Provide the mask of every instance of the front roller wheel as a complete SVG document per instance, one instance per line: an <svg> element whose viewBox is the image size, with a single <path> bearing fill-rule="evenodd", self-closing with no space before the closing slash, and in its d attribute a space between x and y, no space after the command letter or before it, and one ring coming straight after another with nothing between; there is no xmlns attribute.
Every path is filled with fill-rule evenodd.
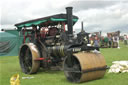
<svg viewBox="0 0 128 85"><path fill-rule="evenodd" d="M94 80L100 78L102 78L104 75L106 71L107 65L106 67L106 63L104 57L100 54L90 53L92 52L88 53L80 52L79 53L75 53L72 55L67 56L67 57L64 62L64 71L65 75L70 82L74 82L78 83L86 81Z"/></svg>
<svg viewBox="0 0 128 85"><path fill-rule="evenodd" d="M25 43L27 44L23 44L21 47L19 55L19 59L21 68L24 73L29 74L36 73L39 68L40 65L40 61L37 61L34 59L39 58L40 58L40 55L36 45L32 43Z"/></svg>

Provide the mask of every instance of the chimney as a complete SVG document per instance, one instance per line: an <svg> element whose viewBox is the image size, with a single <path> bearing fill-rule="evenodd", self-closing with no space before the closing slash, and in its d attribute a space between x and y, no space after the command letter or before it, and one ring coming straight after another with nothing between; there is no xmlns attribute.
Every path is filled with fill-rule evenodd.
<svg viewBox="0 0 128 85"><path fill-rule="evenodd" d="M84 31L83 22L82 20L81 25L81 32L83 32Z"/></svg>
<svg viewBox="0 0 128 85"><path fill-rule="evenodd" d="M72 9L74 8L70 7L66 7L67 19L68 30L68 34L71 34L72 36L73 32L73 23L72 18L73 20L72 13Z"/></svg>

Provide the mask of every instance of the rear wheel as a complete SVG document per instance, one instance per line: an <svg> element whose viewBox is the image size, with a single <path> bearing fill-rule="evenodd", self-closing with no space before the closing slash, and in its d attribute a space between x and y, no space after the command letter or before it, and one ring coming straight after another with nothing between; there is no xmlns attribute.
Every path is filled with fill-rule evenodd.
<svg viewBox="0 0 128 85"><path fill-rule="evenodd" d="M34 59L39 58L40 58L39 52L37 48L37 46L32 43L28 43L30 44L26 44L22 45L20 51L19 56L20 64L21 68L24 73L29 74L36 73L40 65L40 61L37 61Z"/></svg>

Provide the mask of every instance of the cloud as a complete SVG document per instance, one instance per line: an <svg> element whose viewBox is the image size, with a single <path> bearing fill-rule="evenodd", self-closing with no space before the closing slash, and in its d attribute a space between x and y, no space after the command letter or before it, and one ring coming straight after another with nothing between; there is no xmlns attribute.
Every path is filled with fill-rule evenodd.
<svg viewBox="0 0 128 85"><path fill-rule="evenodd" d="M60 3L60 0L46 0L48 1L41 0L37 0L33 1L29 0L12 0L14 1L10 0L3 0L1 4L1 18L2 16L1 20L1 24L3 25L7 25L11 24L10 25L20 22L36 18L47 16L52 15L56 13L60 13L62 11L58 11L58 6L61 7L60 5L68 4L66 3ZM69 2L73 0L71 0L67 1L69 0L66 1ZM58 4L59 3L61 4Z"/></svg>
<svg viewBox="0 0 128 85"><path fill-rule="evenodd" d="M126 32L127 31L128 33L128 29L125 28L128 26L127 21L128 23L128 10L127 12L128 7L128 3L124 3L120 2L122 3L118 3L114 5L102 8L98 9L100 8L86 9L88 10L82 10L76 13L76 15L80 17L80 21L84 21L85 25L85 29L88 31L92 32L93 31L99 31L101 30L105 32L108 31L114 31L121 30L122 32ZM123 28L125 30L122 30Z"/></svg>
<svg viewBox="0 0 128 85"><path fill-rule="evenodd" d="M13 24L22 19L27 18L25 15L24 11L23 10L29 6L26 4L28 1L26 0L26 2L25 4L23 1L19 0L13 0L15 1L8 0L4 0L6 1L2 1L1 4L1 24L4 25Z"/></svg>
<svg viewBox="0 0 128 85"><path fill-rule="evenodd" d="M74 7L74 11L77 12L82 10L86 10L95 8L99 8L97 9L107 7L115 4L119 2L115 1L108 1L104 0L106 1L102 0L75 0L66 5L64 6L73 6Z"/></svg>
<svg viewBox="0 0 128 85"><path fill-rule="evenodd" d="M128 10L127 12L128 6L128 1L122 0L114 0L110 1L104 0L105 1L97 0L63 0L65 1L57 0L33 0L35 1L29 0L2 0L1 3L0 7L1 9L1 22L2 28L5 28L14 27L14 24L24 21L28 20L42 17L60 13L65 13L65 7L69 6L73 6L73 14L78 16L79 18L78 24L77 22L74 27L76 29L81 28L81 21L84 21L84 26L86 31L90 32L99 31L101 30L105 32L109 31L113 31L120 30L126 32L128 32L128 23L127 25L128 19Z"/></svg>

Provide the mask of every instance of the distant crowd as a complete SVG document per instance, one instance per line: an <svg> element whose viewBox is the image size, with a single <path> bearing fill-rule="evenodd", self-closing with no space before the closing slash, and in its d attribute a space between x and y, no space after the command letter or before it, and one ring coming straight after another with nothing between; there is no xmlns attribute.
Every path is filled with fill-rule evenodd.
<svg viewBox="0 0 128 85"><path fill-rule="evenodd" d="M128 35L124 35L122 39L118 36L114 36L108 35L107 37L103 37L102 35L102 37L94 36L90 38L90 42L92 46L99 47L104 47L109 48L107 47L112 48L110 47L115 48L120 48L119 44L119 40L122 40L126 46L127 44L128 46Z"/></svg>

